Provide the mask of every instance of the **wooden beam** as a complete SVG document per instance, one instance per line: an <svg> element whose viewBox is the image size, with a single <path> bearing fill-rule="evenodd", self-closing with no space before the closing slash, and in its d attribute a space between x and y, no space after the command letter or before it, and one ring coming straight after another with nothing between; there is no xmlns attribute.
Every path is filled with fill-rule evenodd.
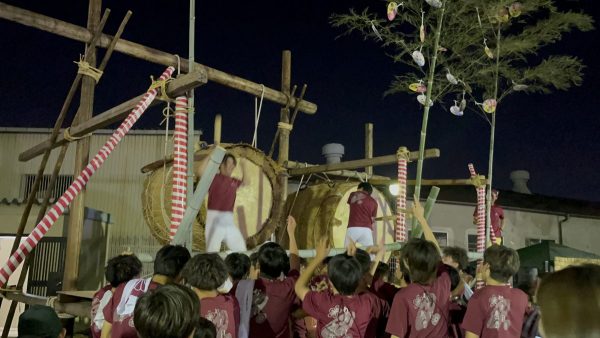
<svg viewBox="0 0 600 338"><path fill-rule="evenodd" d="M422 185L427 186L445 186L468 185L475 185L478 183L470 179L422 179ZM377 178L370 180L370 183L377 185L386 185L397 184L397 180L387 178L385 179L380 179ZM409 185L415 185L417 180L408 180L407 183Z"/></svg>
<svg viewBox="0 0 600 338"><path fill-rule="evenodd" d="M340 170L347 170L371 166L388 165L397 163L397 154L389 155L377 157L370 159L364 159L348 161L331 164L319 165L312 167L289 169L288 174L292 176L333 171ZM427 149L425 152L425 158L436 158L440 156L440 149ZM418 159L418 152L416 151L410 153L409 158L412 161Z"/></svg>
<svg viewBox="0 0 600 338"><path fill-rule="evenodd" d="M369 159L373 157L373 124L371 123L366 123L365 126L365 159ZM365 172L370 175L374 174L373 173L373 167L371 166L367 166L369 167L365 167Z"/></svg>
<svg viewBox="0 0 600 338"><path fill-rule="evenodd" d="M108 126L124 119L142 98L143 94L118 105L70 129L70 134L75 137L79 137L92 132L100 128ZM201 70L197 70L192 73L182 75L167 85L167 96L174 97L184 94L188 89L207 83L206 73ZM59 135L54 145L48 140L42 142L23 152L19 156L19 161L27 161L40 155L47 149L57 147L68 142L63 135ZM155 99L150 106L161 103Z"/></svg>
<svg viewBox="0 0 600 338"><path fill-rule="evenodd" d="M381 181L388 181L389 177L377 175L370 175L365 172L350 170L339 170L326 172L323 173L332 176L344 177L348 178L367 179L370 183L374 180ZM304 168L309 167L313 167L317 164L311 164L294 161L287 161L284 166L288 169Z"/></svg>
<svg viewBox="0 0 600 338"><path fill-rule="evenodd" d="M91 310L91 301L82 301L70 303L64 303L57 301L52 303L54 309L58 312L70 314L76 316L89 318ZM6 299L31 305L48 305L48 298L46 297L37 296L23 293L19 291L3 291L0 295L2 298Z"/></svg>
<svg viewBox="0 0 600 338"><path fill-rule="evenodd" d="M3 3L0 3L0 18L15 22L75 40L87 43L91 40L92 34L85 28L40 14ZM175 55L126 40L120 39L115 46L115 50L127 55L150 62L162 65L178 67L178 60ZM261 95L263 89L262 85L195 62L193 70L202 69L208 74L208 80L235 89L257 96ZM299 99L290 97L279 91L264 86L264 99L283 105L294 106ZM299 110L308 114L315 114L318 107L313 103L303 100L299 105ZM111 36L103 34L98 44L101 47L106 47L110 44ZM180 67L182 72L189 72L188 60L180 58Z"/></svg>

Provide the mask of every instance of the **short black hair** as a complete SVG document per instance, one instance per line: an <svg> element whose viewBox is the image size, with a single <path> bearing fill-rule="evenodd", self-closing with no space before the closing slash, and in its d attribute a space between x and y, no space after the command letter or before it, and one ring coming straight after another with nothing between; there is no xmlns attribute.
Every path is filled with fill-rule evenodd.
<svg viewBox="0 0 600 338"><path fill-rule="evenodd" d="M408 267L410 276L410 280L414 283L423 284L428 284L435 278L441 259L439 252L434 244L424 239L411 238L402 249L402 255L401 264L406 264Z"/></svg>
<svg viewBox="0 0 600 338"><path fill-rule="evenodd" d="M258 252L256 251L254 252L252 252L249 257L251 266L256 267L256 266L258 262Z"/></svg>
<svg viewBox="0 0 600 338"><path fill-rule="evenodd" d="M105 271L105 276L110 285L115 288L122 283L126 282L140 275L142 268L142 264L137 256L130 254L123 254L111 258L107 263Z"/></svg>
<svg viewBox="0 0 600 338"><path fill-rule="evenodd" d="M373 188L371 184L367 182L362 182L358 185L358 189L362 189L364 191L369 193L370 195L373 191Z"/></svg>
<svg viewBox="0 0 600 338"><path fill-rule="evenodd" d="M363 276L361 265L355 257L349 256L346 254L340 254L333 257L328 264L328 278L336 289L341 295L351 295L355 293L360 281Z"/></svg>
<svg viewBox="0 0 600 338"><path fill-rule="evenodd" d="M444 264L447 272L450 278L451 283L450 290L451 291L455 290L460 284L461 280L460 274L459 274L458 270L451 266L446 264Z"/></svg>
<svg viewBox="0 0 600 338"><path fill-rule="evenodd" d="M234 165L237 165L237 161L236 157L232 154L230 153L226 153L223 158L221 164L226 164L228 159L232 158Z"/></svg>
<svg viewBox="0 0 600 338"><path fill-rule="evenodd" d="M371 259L370 255L366 251L359 248L357 248L356 251L355 257L359 263L361 267L361 271L363 275L369 272L371 265Z"/></svg>
<svg viewBox="0 0 600 338"><path fill-rule="evenodd" d="M258 252L258 262L261 276L264 276L271 279L276 279L290 267L289 258L283 248L279 244L272 242L268 242L261 246Z"/></svg>
<svg viewBox="0 0 600 338"><path fill-rule="evenodd" d="M216 290L226 281L228 276L227 267L221 257L215 253L205 253L194 256L185 266L182 271L182 276L185 281L185 283L201 290L209 291Z"/></svg>
<svg viewBox="0 0 600 338"><path fill-rule="evenodd" d="M519 268L520 264L519 256L515 250L501 245L494 244L486 249L484 253L484 262L488 264L490 269L490 277L496 281L506 283L514 275L516 274Z"/></svg>
<svg viewBox="0 0 600 338"><path fill-rule="evenodd" d="M214 324L206 318L201 317L200 316L198 325L196 326L196 330L194 334L194 338L216 338L217 336L216 328Z"/></svg>
<svg viewBox="0 0 600 338"><path fill-rule="evenodd" d="M165 245L157 252L154 263L154 275L163 275L172 278L177 278L183 267L190 259L190 254L187 248L183 247L184 246Z"/></svg>
<svg viewBox="0 0 600 338"><path fill-rule="evenodd" d="M469 261L467 252L464 248L458 247L447 247L443 249L443 255L446 256L451 257L453 261L457 263L458 265L458 269L463 271L467 268Z"/></svg>
<svg viewBox="0 0 600 338"><path fill-rule="evenodd" d="M225 259L225 263L227 267L228 272L232 279L239 280L244 279L248 275L250 267L250 259L247 255L240 253L230 253Z"/></svg>
<svg viewBox="0 0 600 338"><path fill-rule="evenodd" d="M389 264L383 262L379 262L376 269L374 277L374 279L377 278L382 278L386 277L389 278L390 276L390 268Z"/></svg>
<svg viewBox="0 0 600 338"><path fill-rule="evenodd" d="M189 288L176 284L169 284L158 288L142 295L136 303L133 318L134 324L140 338L187 338L192 334L198 323L200 316L200 302L196 294Z"/></svg>

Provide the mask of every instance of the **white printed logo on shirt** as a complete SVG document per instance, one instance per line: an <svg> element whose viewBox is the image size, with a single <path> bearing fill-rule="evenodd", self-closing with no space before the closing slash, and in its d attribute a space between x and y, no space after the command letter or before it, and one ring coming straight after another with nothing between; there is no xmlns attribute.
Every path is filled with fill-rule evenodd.
<svg viewBox="0 0 600 338"><path fill-rule="evenodd" d="M362 204L364 199L366 198L365 194L355 193L357 194L353 194L350 201L351 204Z"/></svg>
<svg viewBox="0 0 600 338"><path fill-rule="evenodd" d="M342 309L338 304L334 307L329 309L328 317L334 319L323 327L321 331L321 338L352 338L353 336L347 333L354 324L355 316L355 312L349 310L345 305Z"/></svg>
<svg viewBox="0 0 600 338"><path fill-rule="evenodd" d="M490 329L501 329L508 330L510 326L510 320L508 316L510 309L510 300L503 297L504 296L493 295L489 300L489 304L492 309L491 314L487 322L486 327Z"/></svg>
<svg viewBox="0 0 600 338"><path fill-rule="evenodd" d="M224 310L220 309L216 309L213 311L209 311L205 317L215 325L217 334L217 338L232 338L231 334L227 332L228 328L228 313Z"/></svg>
<svg viewBox="0 0 600 338"><path fill-rule="evenodd" d="M413 305L417 312L415 323L415 327L417 331L419 331L427 328L430 322L433 326L437 325L441 317L439 313L434 313L436 309L436 295L432 293L425 293L417 295L413 301Z"/></svg>

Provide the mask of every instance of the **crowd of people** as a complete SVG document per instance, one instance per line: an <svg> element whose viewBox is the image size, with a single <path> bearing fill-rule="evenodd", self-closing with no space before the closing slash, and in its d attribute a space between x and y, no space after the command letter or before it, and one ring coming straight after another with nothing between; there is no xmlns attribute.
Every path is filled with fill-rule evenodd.
<svg viewBox="0 0 600 338"><path fill-rule="evenodd" d="M346 252L331 257L327 238L317 240L316 256L308 261L300 258L296 238L296 221L290 216L287 221L288 253L279 243L267 242L249 256L239 252L230 253L224 259L217 253L201 253L192 257L185 247L169 245L160 248L154 260L154 274L149 278L140 278L142 264L134 254L126 253L110 259L104 272L108 283L95 294L92 305L90 335L95 338L249 338L356 338L395 337L474 338L478 337L521 338L600 337L600 266L588 265L567 268L516 288L512 288L512 279L519 269L519 257L515 250L499 244L490 245L475 272L468 270L469 263L466 251L460 247L440 248L423 214L423 209L416 200L411 212L422 226L424 239L411 238L386 264L385 246L381 243L374 245L371 230L377 207L370 197L371 185L361 184L358 191L349 197L350 213ZM209 194L209 223L206 244L216 251L222 242L241 250L246 249L233 222L232 211L236 191L243 181L230 177L237 160L230 155L224 160L218 180L220 187L211 187L213 202ZM65 337L65 332L52 309L34 305L21 315L19 322L19 337Z"/></svg>

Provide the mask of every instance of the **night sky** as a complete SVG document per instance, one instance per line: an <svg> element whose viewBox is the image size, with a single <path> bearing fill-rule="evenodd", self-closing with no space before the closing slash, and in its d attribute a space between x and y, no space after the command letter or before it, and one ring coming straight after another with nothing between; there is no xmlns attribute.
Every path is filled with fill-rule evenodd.
<svg viewBox="0 0 600 338"><path fill-rule="evenodd" d="M335 39L343 32L330 26L328 22L330 14L347 12L350 7L361 9L368 5L385 15L385 3L380 1L343 1L304 0L300 1L198 1L196 21L196 61L277 89L280 85L281 50L292 50L292 84L308 84L306 98L318 105L317 115L299 114L290 141L290 159L315 163L322 162L321 146L332 141L346 145L345 160L363 158L364 123L371 122L375 125L375 156L393 154L401 144L414 150L418 149L421 116L419 104L409 95L382 96L394 76L405 70L404 66L393 63L377 45L357 35ZM522 168L531 172L530 189L537 194L600 201L598 171L600 167L600 119L597 108L600 104L600 67L597 61L598 31L566 34L557 45L543 49L541 54L564 53L581 57L587 66L582 87L549 95L517 95L505 100L498 113L494 175L495 187L510 190L509 172ZM3 79L0 84L1 127L52 127L76 71L74 63L83 51L84 44L0 19L0 56ZM482 119L471 113L459 118L435 105L430 113L427 148L440 148L442 157L425 162L424 178L468 178L467 163L472 162L481 174L487 174L489 127ZM188 41L188 1L104 1L104 6L113 9L105 32L113 35L127 9L134 12L122 38L186 57ZM205 131L205 139L212 140L212 126L215 113L223 114L223 140L229 142L252 142L254 97L212 83L196 90L196 126ZM100 112L144 92L149 84L149 75L157 76L166 68L115 52L96 91L95 112ZM51 1L6 1L14 5L85 27L88 1ZM268 151L276 129L280 106L265 101L260 122L258 142L259 148ZM581 1L558 1L563 8L582 9L600 21L600 7L594 0ZM160 129L160 109L156 108L146 112L134 128ZM395 176L394 166L376 168L377 173ZM409 167L409 176L414 176L416 165ZM71 121L74 107L66 121Z"/></svg>

